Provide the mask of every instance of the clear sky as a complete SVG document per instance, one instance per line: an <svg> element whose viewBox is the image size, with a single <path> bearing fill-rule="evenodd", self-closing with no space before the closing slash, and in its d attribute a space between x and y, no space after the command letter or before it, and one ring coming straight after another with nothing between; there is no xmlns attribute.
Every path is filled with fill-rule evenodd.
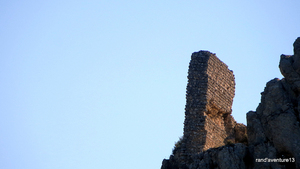
<svg viewBox="0 0 300 169"><path fill-rule="evenodd" d="M269 80L282 77L278 68L280 54L293 54L293 42L300 34L300 1L295 0L237 1L221 1L201 0L181 1L175 0L153 1L59 0L46 1L30 0L25 1L17 0L0 0L0 152L0 169L118 169L149 169L160 168L163 158L168 158L172 151L174 144L183 133L184 112L188 65L193 51L208 50L214 53L233 70L236 80L236 92L233 108L233 116L238 122L246 124L246 113L251 110L255 110L260 101L260 94Z"/></svg>

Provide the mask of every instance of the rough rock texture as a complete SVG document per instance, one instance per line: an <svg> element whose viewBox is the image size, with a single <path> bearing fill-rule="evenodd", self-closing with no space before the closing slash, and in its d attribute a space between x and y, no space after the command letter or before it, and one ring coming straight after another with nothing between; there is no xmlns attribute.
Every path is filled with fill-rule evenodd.
<svg viewBox="0 0 300 169"><path fill-rule="evenodd" d="M213 147L218 147L224 145L224 140L229 137L233 137L234 132L235 120L230 116L232 101L233 101L235 85L234 78L232 71L228 70L227 66L222 62L213 54L207 51L200 51L192 54L189 68L187 89L184 128L184 134L183 138L185 147L185 151L181 153L188 155L198 153ZM226 125L228 130L225 130Z"/></svg>
<svg viewBox="0 0 300 169"><path fill-rule="evenodd" d="M216 168L229 169L245 169L248 162L247 159L247 152L248 150L244 144L238 143L236 144L231 144L227 146L223 146L218 148L213 148L198 154L193 157L193 161L189 166L189 168L194 169L199 169L197 168L206 169Z"/></svg>
<svg viewBox="0 0 300 169"><path fill-rule="evenodd" d="M173 152L173 156L170 157L170 164L166 159L164 162L164 166L172 166L168 168L176 168L175 166L182 168L190 164L193 156L209 149L218 147L233 143L247 143L246 126L242 124L238 124L231 115L232 109L231 111L235 88L235 84L233 72L227 68L229 67L218 59L215 54L205 51L200 51L192 54L189 67L185 114L184 131L183 138L177 143Z"/></svg>
<svg viewBox="0 0 300 169"><path fill-rule="evenodd" d="M234 169L243 168L247 169L276 168L300 168L300 60L300 37L294 43L294 55L281 55L279 67L284 79L274 79L268 82L264 90L261 94L261 102L255 111L251 111L247 113L247 128L245 125L236 123L231 115L231 106L234 93L234 77L232 71L212 53L204 51L193 53L189 68L188 82L186 99L187 99L185 115L184 134L182 138L177 142L169 159L163 159L162 169L194 169L205 168L209 169L213 168L222 169L230 168Z"/></svg>
<svg viewBox="0 0 300 169"><path fill-rule="evenodd" d="M274 79L268 82L264 90L262 93L261 102L255 112L252 111L247 113L247 124L249 144L249 148L250 152L255 159L266 158L295 158L295 163L259 163L254 161L254 168L300 168L300 135L299 114L300 104L299 106L300 99L299 95L300 87L300 38L297 38L294 44L294 55L281 55L279 67L284 78L280 80L278 79Z"/></svg>

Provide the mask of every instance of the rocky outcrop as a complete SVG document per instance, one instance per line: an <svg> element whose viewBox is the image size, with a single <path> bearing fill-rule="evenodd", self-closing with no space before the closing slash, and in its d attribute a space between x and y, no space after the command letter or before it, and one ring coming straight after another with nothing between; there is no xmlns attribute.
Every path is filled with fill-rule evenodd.
<svg viewBox="0 0 300 169"><path fill-rule="evenodd" d="M189 167L190 168L196 169L200 168L207 169L215 168L230 169L245 169L248 163L247 158L248 160L247 154L248 156L248 150L244 144L238 143L236 144L231 144L227 146L224 146L217 148L210 149L204 152L200 153L196 155L192 158L193 160Z"/></svg>
<svg viewBox="0 0 300 169"><path fill-rule="evenodd" d="M274 79L268 82L264 90L261 94L261 102L255 111L251 111L247 113L247 127L242 124L236 123L231 114L231 107L234 89L234 76L224 63L219 60L214 54L204 51L193 53L189 69L187 92L186 116L183 137L177 142L169 159L163 160L162 169L179 169L218 168L222 169L229 168L233 169L243 168L247 169L274 168L300 168L300 60L300 37L294 43L294 55L281 55L279 67L284 79Z"/></svg>
<svg viewBox="0 0 300 169"><path fill-rule="evenodd" d="M193 155L189 160L189 165L180 165L176 159L173 155L171 155L169 160L164 160L163 162L162 169L177 169L181 168L186 169L199 169L197 168L204 169L218 168L227 169L246 169L247 164L251 162L250 160L249 162L250 157L246 156L249 154L248 151L247 147L243 144L239 143L235 144L231 144L224 146L216 148L212 148L198 154Z"/></svg>
<svg viewBox="0 0 300 169"><path fill-rule="evenodd" d="M262 93L261 102L255 112L252 111L247 114L247 124L249 144L249 149L252 156L256 159L261 159L265 158L274 159L287 159L294 162L256 162L257 160L253 161L255 168L300 168L300 128L299 121L300 99L299 95L300 87L300 38L297 39L294 44L294 55L281 55L279 67L284 78L280 80L278 79L274 79L268 82L264 90Z"/></svg>

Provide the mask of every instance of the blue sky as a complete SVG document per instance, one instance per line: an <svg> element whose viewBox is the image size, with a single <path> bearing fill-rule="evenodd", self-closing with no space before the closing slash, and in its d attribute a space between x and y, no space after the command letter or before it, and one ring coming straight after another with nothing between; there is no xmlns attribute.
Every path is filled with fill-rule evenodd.
<svg viewBox="0 0 300 169"><path fill-rule="evenodd" d="M278 68L280 54L293 54L293 42L299 36L300 24L299 1L224 1L220 2L203 0L179 1L108 1L104 0L96 1L63 1L36 1L32 0L24 1L10 0L12 1L0 1L0 134L0 169L54 169L142 168L147 169L160 168L162 160L170 155L174 144L183 133L184 112L188 65L193 51L208 50L214 53L234 71L236 82L236 92L233 108L233 116L240 123L246 123L246 113L251 110L255 110L260 101L260 94L269 80L282 77Z"/></svg>

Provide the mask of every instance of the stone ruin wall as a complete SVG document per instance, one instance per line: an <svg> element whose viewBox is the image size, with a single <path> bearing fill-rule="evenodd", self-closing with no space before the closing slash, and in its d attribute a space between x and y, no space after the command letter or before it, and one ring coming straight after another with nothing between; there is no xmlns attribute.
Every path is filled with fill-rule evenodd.
<svg viewBox="0 0 300 169"><path fill-rule="evenodd" d="M207 109L206 114L209 118L206 119L206 124L205 128L207 132L206 138L206 142L204 150L215 147L223 146L226 139L233 139L233 129L235 126L235 121L231 115L232 109L231 109L235 92L235 84L233 72L228 69L228 66L218 59L213 53L209 58L208 63L208 67L207 71L208 77L208 83L207 98L208 104L206 105Z"/></svg>
<svg viewBox="0 0 300 169"><path fill-rule="evenodd" d="M231 106L234 93L234 78L232 72L213 54L207 51L202 51L193 53L189 68L186 102L185 120L184 127L184 135L182 139L176 143L172 154L169 159L163 160L161 169L196 169L203 168L207 169L214 168L253 169L268 168L272 169L285 168L300 168L300 82L300 37L298 37L294 43L294 55L281 55L279 66L281 72L284 78L280 79L276 78L268 82L264 90L261 94L261 101L255 111L249 111L247 114L247 126L236 122L231 115ZM230 144L223 146L227 141L233 139L237 144ZM264 162L265 159L270 162Z"/></svg>
<svg viewBox="0 0 300 169"><path fill-rule="evenodd" d="M216 55L208 51L200 51L192 54L188 72L188 81L186 93L185 119L184 124L184 135L175 145L172 154L168 160L166 159L163 160L162 169L185 169L196 159L202 155L209 149L223 146L232 143L239 143L248 144L247 135L247 130L244 124L237 123L231 115L232 109L231 111L235 89L235 84L233 72L229 70L227 65L217 58Z"/></svg>
<svg viewBox="0 0 300 169"><path fill-rule="evenodd" d="M234 76L232 71L228 69L228 66L221 61L213 54L209 56L207 73L208 75L208 89L207 93L208 95L207 99L211 102L207 105L212 107L213 106L217 108L220 112L225 113L231 113L231 109L234 95L235 91L235 85Z"/></svg>
<svg viewBox="0 0 300 169"><path fill-rule="evenodd" d="M189 67L186 101L186 106L184 128L183 144L184 148L182 150L184 154L189 155L201 152L211 148L222 146L225 144L225 140L229 138L234 138L234 127L236 123L230 114L235 90L235 85L233 72L228 69L227 65L218 59L215 54L205 51L192 53L192 58Z"/></svg>

